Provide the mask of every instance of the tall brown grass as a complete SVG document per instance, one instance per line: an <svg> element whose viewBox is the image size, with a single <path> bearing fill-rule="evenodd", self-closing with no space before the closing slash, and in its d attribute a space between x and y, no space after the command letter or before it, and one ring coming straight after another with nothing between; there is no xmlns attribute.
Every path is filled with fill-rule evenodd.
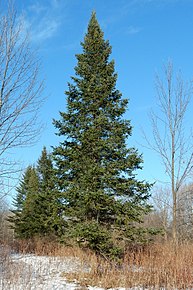
<svg viewBox="0 0 193 290"><path fill-rule="evenodd" d="M88 285L104 287L106 289L110 288L123 287L127 288L138 287L149 289L159 289L163 288L168 289L193 289L193 244L188 243L184 243L175 247L170 243L163 244L159 243L143 248L137 248L127 251L122 261L118 263L106 260L88 250L83 250L77 247L66 247L48 240L41 240L37 239L33 241L21 241L17 242L17 250L23 253L32 252L38 255L45 255L65 257L70 256L79 258L83 266L81 271L69 274L65 273L61 274L70 281L76 280L79 281L80 285L85 287ZM85 267L90 270L85 271Z"/></svg>

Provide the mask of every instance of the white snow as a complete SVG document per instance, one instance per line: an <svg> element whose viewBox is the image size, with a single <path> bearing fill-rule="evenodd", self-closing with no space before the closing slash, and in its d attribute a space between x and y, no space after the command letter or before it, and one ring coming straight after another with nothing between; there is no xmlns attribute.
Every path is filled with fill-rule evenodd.
<svg viewBox="0 0 193 290"><path fill-rule="evenodd" d="M79 259L74 257L68 257L64 258L58 257L41 256L29 255L22 255L16 254L11 256L11 268L9 265L9 269L12 268L8 272L2 269L0 273L0 290L66 290L79 290L83 289L96 290L104 290L104 288L90 286L81 288L77 281L70 282L65 279L65 273L70 273L75 272L82 271L88 272L90 269L88 265L83 265ZM113 288L119 290L125 290L125 288ZM141 288L132 288L132 290L138 290Z"/></svg>

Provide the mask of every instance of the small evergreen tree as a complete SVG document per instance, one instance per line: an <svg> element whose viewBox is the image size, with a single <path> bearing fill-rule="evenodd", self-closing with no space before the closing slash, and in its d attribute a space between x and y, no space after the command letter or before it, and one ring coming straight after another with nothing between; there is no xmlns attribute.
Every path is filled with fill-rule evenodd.
<svg viewBox="0 0 193 290"><path fill-rule="evenodd" d="M119 253L126 241L130 242L136 238L136 229L133 222L140 222L141 216L150 210L147 204L150 186L147 182L137 180L135 171L142 168L142 157L135 148L127 148L127 138L131 136L132 128L129 121L122 118L127 108L128 100L122 98L121 94L116 88L117 75L114 71L114 62L109 60L111 49L109 42L104 40L102 31L97 21L95 13L93 13L88 26L88 30L82 45L83 53L76 55L78 62L75 68L76 77L72 77L73 83L68 85L67 98L67 112L60 112L60 120L54 120L54 125L59 131L58 135L63 136L64 139L59 146L54 148L54 153L57 169L58 183L63 194L66 220L68 220L68 229L66 233L68 239L70 235L80 241L84 240L90 248L101 253L111 255Z"/></svg>
<svg viewBox="0 0 193 290"><path fill-rule="evenodd" d="M31 172L30 177L28 182L26 198L23 204L23 208L21 213L21 217L19 227L19 235L17 235L21 238L31 238L36 235L41 231L41 224L38 218L38 213L37 206L39 209L39 204L37 203L39 192L39 180L36 168L32 168L34 169Z"/></svg>
<svg viewBox="0 0 193 290"><path fill-rule="evenodd" d="M62 231L63 224L62 215L61 217L62 211L62 205L59 190L57 189L54 170L51 155L47 153L46 147L44 147L42 151L41 157L39 159L37 163L37 170L39 178L40 187L39 188L39 196L37 201L41 208L40 211L40 215L41 223L43 226L42 232L47 235L53 235L60 236Z"/></svg>
<svg viewBox="0 0 193 290"><path fill-rule="evenodd" d="M55 183L54 172L51 156L44 147L41 156L38 161L36 167L29 166L23 176L19 186L17 189L17 195L15 199L14 205L16 209L12 211L14 215L9 219L14 225L15 232L17 237L24 238L31 238L35 236L56 236L61 235L62 227L62 220L60 215L62 207L59 192L56 187Z"/></svg>
<svg viewBox="0 0 193 290"><path fill-rule="evenodd" d="M30 226L31 228L31 223L29 223L30 218L31 219L33 220L33 210L32 206L33 202L31 204L29 200L33 201L35 194L37 194L39 185L38 177L35 168L31 166L28 166L23 175L19 185L16 189L17 193L13 203L15 209L11 211L14 214L8 219L13 225L13 227L15 231L16 237L22 238L30 236L29 231Z"/></svg>
<svg viewBox="0 0 193 290"><path fill-rule="evenodd" d="M28 166L24 173L23 174L20 182L19 185L16 189L17 193L17 195L14 199L13 205L14 204L15 208L16 207L19 212L23 209L23 205L26 199L26 197L28 190L29 186L29 182L32 172L35 169L31 166Z"/></svg>

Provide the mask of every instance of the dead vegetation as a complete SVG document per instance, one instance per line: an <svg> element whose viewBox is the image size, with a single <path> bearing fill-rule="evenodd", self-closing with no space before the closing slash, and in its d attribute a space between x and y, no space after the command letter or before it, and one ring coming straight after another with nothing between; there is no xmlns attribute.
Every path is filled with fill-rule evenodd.
<svg viewBox="0 0 193 290"><path fill-rule="evenodd" d="M102 287L106 289L120 287L130 288L135 287L140 287L150 289L193 289L193 245L189 243L184 243L175 248L172 243L168 243L162 244L158 243L144 248L140 248L127 251L123 261L115 262L105 260L88 250L83 250L79 248L71 247L65 247L59 244L47 240L43 241L38 239L33 241L18 241L13 248L23 254L32 253L38 256L70 257L77 258L81 261L81 266L78 271L67 273L61 273L61 276L69 281L78 281L80 287L86 290L88 285ZM15 271L13 276L16 276Z"/></svg>

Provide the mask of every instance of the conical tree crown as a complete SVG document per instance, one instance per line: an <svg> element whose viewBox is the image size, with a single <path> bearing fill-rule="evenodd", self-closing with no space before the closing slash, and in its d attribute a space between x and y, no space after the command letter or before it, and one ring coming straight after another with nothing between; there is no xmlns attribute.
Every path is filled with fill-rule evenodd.
<svg viewBox="0 0 193 290"><path fill-rule="evenodd" d="M23 209L23 205L26 199L29 188L29 182L33 168L32 166L28 166L23 175L22 176L21 180L18 187L16 188L17 194L15 198L14 199L13 204L17 211L21 211Z"/></svg>
<svg viewBox="0 0 193 290"><path fill-rule="evenodd" d="M54 175L53 170L54 172L51 156L52 155L48 154L46 147L43 147L43 149L40 158L38 159L37 166L37 171L39 176L40 182L41 191L52 189L55 187L54 180Z"/></svg>
<svg viewBox="0 0 193 290"><path fill-rule="evenodd" d="M90 96L91 93L95 100L100 94L101 100L108 96L109 92L110 94L115 85L117 76L114 72L114 61L109 62L108 60L111 52L111 47L108 41L104 41L103 34L97 21L95 13L93 13L88 27L88 31L86 35L83 43L81 43L83 49L83 53L76 56L78 60L78 64L75 68L76 74L83 79L79 86L85 93L84 98L91 101ZM87 81L89 81L90 86L88 87ZM100 104L104 107L105 104Z"/></svg>
<svg viewBox="0 0 193 290"><path fill-rule="evenodd" d="M54 171L51 156L44 147L41 155L37 163L36 167L29 166L23 175L23 176L17 189L17 195L15 199L14 205L16 209L12 211L14 215L9 220L13 225L16 235L21 238L31 238L35 236L41 236L50 235L54 236L58 235L62 232L62 228L63 220L60 214L62 210L62 205L60 201L60 195L56 187Z"/></svg>
<svg viewBox="0 0 193 290"><path fill-rule="evenodd" d="M13 225L13 227L15 231L16 237L24 238L29 237L31 237L34 232L34 209L36 205L36 200L38 195L39 189L39 181L38 176L36 170L33 166L28 166L26 170L23 175L19 185L16 190L17 192L16 198L14 199L14 203L13 203L15 208L16 209L12 210L13 216L9 218L9 220Z"/></svg>
<svg viewBox="0 0 193 290"><path fill-rule="evenodd" d="M141 169L142 157L135 148L127 148L127 139L131 134L132 128L129 120L124 120L122 115L126 112L128 101L127 99L122 99L122 95L116 88L117 75L114 71L114 62L109 60L111 49L109 42L104 40L104 36L96 18L95 12L93 13L88 26L88 30L82 43L83 52L76 55L77 59L77 65L75 69L76 76L72 77L72 83L68 85L67 98L67 112L60 112L61 119L53 122L60 133L57 135L64 136L64 140L54 150L54 154L57 167L58 182L60 187L63 192L63 196L65 201L66 215L78 218L83 223L96 222L97 226L91 226L91 228L100 229L99 225L108 227L112 224L118 223L127 225L129 220L136 221L147 208L146 202L150 185L135 178L135 169Z"/></svg>

